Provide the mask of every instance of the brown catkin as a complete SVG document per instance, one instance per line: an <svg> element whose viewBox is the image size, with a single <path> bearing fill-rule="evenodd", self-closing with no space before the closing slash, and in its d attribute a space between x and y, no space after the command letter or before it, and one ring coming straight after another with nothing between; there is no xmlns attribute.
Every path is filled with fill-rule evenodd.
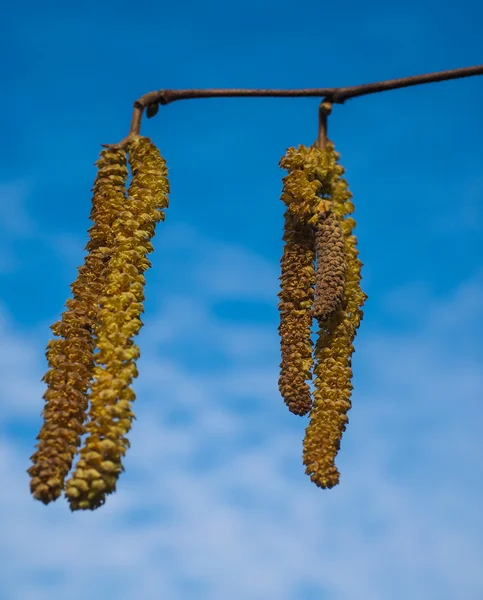
<svg viewBox="0 0 483 600"><path fill-rule="evenodd" d="M315 360L314 399L303 447L303 460L307 473L316 485L323 488L330 488L339 483L339 473L335 465L335 458L339 450L341 438L348 421L347 413L351 407L352 378L351 359L354 350L353 341L363 315L362 307L367 297L360 287L362 262L358 259L357 240L352 233L355 223L354 218L344 218L355 210L351 200L352 196L342 175L345 171L337 162L339 155L335 152L333 144L329 142L325 150L333 167L331 178L331 195L334 216L339 219L343 235L346 263L344 297L340 306L327 321L319 321L318 339L315 346L314 355Z"/></svg>
<svg viewBox="0 0 483 600"><path fill-rule="evenodd" d="M342 229L339 220L330 210L321 215L316 228L315 238L316 260L317 266L315 280L315 297L312 309L312 316L319 321L327 321L341 304L344 296L346 261Z"/></svg>
<svg viewBox="0 0 483 600"><path fill-rule="evenodd" d="M152 142L147 138L138 137L129 144L128 150L132 179L124 209L113 225L114 242L106 273L106 282L99 304L98 318L95 328L95 341L98 352L95 356L94 375L89 398L91 406L86 436L74 473L66 483L65 494L72 510L87 509L93 510L104 504L106 496L116 490L117 479L123 470L122 458L130 444L126 436L135 417L131 407L136 395L130 386L138 373L135 362L139 355L139 350L132 339L142 328L141 316L143 309L145 279L143 274L150 266L147 256L153 249L151 242L157 222L164 219L163 209L168 207L169 186L165 162Z"/></svg>
<svg viewBox="0 0 483 600"><path fill-rule="evenodd" d="M280 317L279 329L282 360L280 364L279 391L286 405L292 413L302 416L310 410L312 403L310 385L306 382L312 378L313 356L313 343L311 337L312 317L311 310L314 297L315 273L315 225L318 219L318 213L327 209L329 205L320 195L322 185L316 177L316 169L320 167L319 150L313 147L306 147L301 145L297 148L288 148L278 165L289 172L284 178L281 199L286 206L283 239L285 243L281 260L280 291L278 295L280 301L278 305Z"/></svg>
<svg viewBox="0 0 483 600"><path fill-rule="evenodd" d="M46 504L57 499L60 495L84 430L84 421L88 403L86 394L92 373L93 363L93 347L92 330L97 311L98 300L104 281L103 275L112 237L111 228L117 213L121 210L125 197L124 192L128 174L125 153L121 150L102 150L96 164L98 171L93 189L92 208L90 217L94 224L90 229L90 239L86 247L89 252L84 263L78 270L78 277L71 287L74 296L66 302L67 309L51 328L58 339L49 341L46 353L49 369L42 379L49 385L44 395L43 423L38 436L37 450L31 457L32 465L29 469L31 492L35 498Z"/></svg>
<svg viewBox="0 0 483 600"><path fill-rule="evenodd" d="M312 316L311 310L314 299L316 244L316 227L330 208L331 202L326 198L328 189L326 181L331 167L327 162L325 152L313 146L309 147L300 145L296 148L289 148L278 164L289 172L283 179L283 187L281 198L286 207L283 239L285 243L281 263L281 287L279 298L280 323L279 327L282 361L280 365L279 390L290 411L299 415L304 415L310 410L312 403L310 386L307 382L312 378L313 357L313 343L311 338ZM330 284L329 278L325 276L324 281Z"/></svg>
<svg viewBox="0 0 483 600"><path fill-rule="evenodd" d="M298 415L304 415L310 410L312 403L310 386L305 382L311 378L313 344L311 338L312 317L310 311L313 299L315 278L314 267L315 254L314 245L314 231L312 226L301 223L287 210L285 214L285 222L283 238L285 242L281 263L281 289L279 295L280 324L278 329L280 336L282 361L280 365L279 390L285 403L291 412Z"/></svg>

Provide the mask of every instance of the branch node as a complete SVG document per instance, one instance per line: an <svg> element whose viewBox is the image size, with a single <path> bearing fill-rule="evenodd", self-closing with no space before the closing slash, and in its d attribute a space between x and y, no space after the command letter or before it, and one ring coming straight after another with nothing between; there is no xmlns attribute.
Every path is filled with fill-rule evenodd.
<svg viewBox="0 0 483 600"><path fill-rule="evenodd" d="M158 101L160 105L166 105L171 101L170 97L170 93L169 90L164 89L158 91L159 96Z"/></svg>
<svg viewBox="0 0 483 600"><path fill-rule="evenodd" d="M108 148L113 150L120 149L125 150L129 145L132 141L142 136L138 133L130 132L124 139L117 143L113 144L101 144L102 147Z"/></svg>

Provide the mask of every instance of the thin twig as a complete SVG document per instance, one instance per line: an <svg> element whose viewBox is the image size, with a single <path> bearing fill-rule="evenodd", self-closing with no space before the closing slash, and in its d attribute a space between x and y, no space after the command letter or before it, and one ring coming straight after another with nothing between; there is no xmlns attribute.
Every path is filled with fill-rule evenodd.
<svg viewBox="0 0 483 600"><path fill-rule="evenodd" d="M478 66L468 67L433 73L383 81L355 86L334 88L285 89L196 89L174 90L164 89L147 93L134 102L134 110L129 135L117 144L102 144L106 147L123 148L134 138L140 135L140 127L143 111L149 106L153 107L158 104L165 105L178 100L201 98L232 97L321 97L332 103L342 104L349 99L375 93L417 85L461 78L483 74L483 64ZM157 112L153 109L152 116Z"/></svg>
<svg viewBox="0 0 483 600"><path fill-rule="evenodd" d="M182 99L224 97L306 97L315 96L324 97L332 102L341 104L351 98L374 93L416 85L454 79L483 74L483 65L457 69L378 82L349 87L329 88L294 89L290 90L270 89L202 89L180 90L161 90L157 92L151 92L151 102L154 101L155 93L157 95L156 101L163 105ZM141 102L146 96L142 96Z"/></svg>
<svg viewBox="0 0 483 600"><path fill-rule="evenodd" d="M325 149L328 137L328 117L332 110L332 103L325 98L321 103L319 107L319 119L318 136L316 141L314 145L322 150Z"/></svg>

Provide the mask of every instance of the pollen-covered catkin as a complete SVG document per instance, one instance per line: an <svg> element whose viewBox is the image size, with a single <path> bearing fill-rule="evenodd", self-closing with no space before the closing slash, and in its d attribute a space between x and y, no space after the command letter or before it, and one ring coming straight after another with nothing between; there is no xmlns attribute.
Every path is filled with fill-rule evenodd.
<svg viewBox="0 0 483 600"><path fill-rule="evenodd" d="M288 148L285 155L280 161L279 166L289 172L283 179L283 187L281 199L287 207L290 213L297 217L302 222L314 225L318 222L319 215L330 208L330 201L323 197L326 193L323 176L330 165L323 165L325 156L322 150L312 146L308 147L300 145L296 148Z"/></svg>
<svg viewBox="0 0 483 600"><path fill-rule="evenodd" d="M278 295L280 301L278 305L280 317L279 327L281 354L280 373L278 385L283 400L292 413L302 416L310 410L312 404L311 391L308 382L312 377L313 355L313 343L311 337L312 316L311 309L314 297L315 271L315 213L324 206L319 195L321 184L315 177L315 169L318 165L317 149L300 145L298 148L288 148L278 165L289 172L283 179L282 202L287 206L284 217L284 246L281 261L280 291Z"/></svg>
<svg viewBox="0 0 483 600"><path fill-rule="evenodd" d="M351 233L356 223L352 217L344 218L354 210L347 184L342 177L344 170L337 162L339 155L335 152L333 144L329 142L325 150L334 163L333 175L331 175L331 193L333 205L333 214L339 219L343 235L346 263L344 297L341 305L327 321L319 321L318 339L314 349L315 369L313 404L303 446L303 460L307 473L315 484L323 488L331 488L339 482L339 472L335 465L335 458L338 452L342 435L348 422L347 413L351 407L352 378L351 357L354 350L353 341L363 315L362 307L367 297L360 287L362 262L358 259L357 238Z"/></svg>
<svg viewBox="0 0 483 600"><path fill-rule="evenodd" d="M281 263L281 289L278 295L279 299L280 324L278 329L280 336L282 361L280 365L279 390L285 403L291 412L298 415L304 415L310 410L312 403L310 388L306 381L311 379L313 344L311 338L312 317L310 311L313 299L315 278L314 269L314 232L312 226L302 223L286 209L283 239L285 243Z"/></svg>
<svg viewBox="0 0 483 600"><path fill-rule="evenodd" d="M310 409L312 404L311 391L308 382L312 377L313 357L313 343L311 338L312 316L311 310L314 299L316 244L316 232L331 206L331 200L327 197L330 187L327 182L333 167L323 151L313 146L309 147L300 145L296 148L288 148L279 165L289 172L283 179L283 187L281 198L286 207L283 239L285 243L281 263L281 287L279 298L280 323L279 327L282 361L280 365L279 390L290 411L299 415L305 415ZM324 282L326 293L341 293L330 274L320 268L319 279Z"/></svg>
<svg viewBox="0 0 483 600"><path fill-rule="evenodd" d="M128 175L125 152L121 150L101 150L99 159L96 163L98 171L93 190L91 217L93 224L89 231L90 239L86 247L88 251L84 264L78 270L78 277L71 286L73 297L66 302L67 309L51 328L57 339L49 341L46 353L49 369L42 379L49 385L44 395L43 423L38 436L37 451L31 456L32 466L27 470L31 477L30 485L32 496L46 504L57 499L60 495L84 430L84 423L88 402L86 394L92 374L94 349L92 331L97 312L98 301L104 281L104 271L112 240L112 225L125 200L125 187Z"/></svg>
<svg viewBox="0 0 483 600"><path fill-rule="evenodd" d="M135 362L139 355L139 350L132 340L142 326L140 318L143 308L145 279L143 274L150 266L147 256L153 249L151 242L157 222L164 219L163 209L168 207L169 186L165 162L152 142L147 138L138 137L128 145L129 164L132 171L132 178L125 207L113 226L114 242L106 274L106 281L100 301L97 323L94 332L98 352L95 356L94 376L89 397L91 406L87 426L87 434L74 473L67 482L65 494L72 510L85 509L95 509L104 504L106 496L116 490L116 481L123 470L122 459L129 445L126 436L135 417L130 407L136 396L130 386L138 373Z"/></svg>
<svg viewBox="0 0 483 600"><path fill-rule="evenodd" d="M319 321L326 321L331 317L342 302L344 294L346 263L343 234L339 220L331 210L321 215L316 227L315 239L316 259L316 272L315 297L312 309L312 316Z"/></svg>

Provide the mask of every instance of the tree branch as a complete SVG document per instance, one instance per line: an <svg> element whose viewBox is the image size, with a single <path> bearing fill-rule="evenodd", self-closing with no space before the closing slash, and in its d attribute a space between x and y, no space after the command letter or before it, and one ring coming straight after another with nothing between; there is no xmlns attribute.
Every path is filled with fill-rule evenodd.
<svg viewBox="0 0 483 600"><path fill-rule="evenodd" d="M144 109L148 107L148 118L155 115L159 104L166 105L177 100L201 98L230 97L320 97L331 103L343 104L348 99L395 89L483 74L483 65L476 66L402 78L348 87L330 88L290 89L196 89L174 90L164 89L147 93L134 102L134 110L129 135L117 144L103 144L103 146L120 148L124 147L134 138L140 135L140 125Z"/></svg>

